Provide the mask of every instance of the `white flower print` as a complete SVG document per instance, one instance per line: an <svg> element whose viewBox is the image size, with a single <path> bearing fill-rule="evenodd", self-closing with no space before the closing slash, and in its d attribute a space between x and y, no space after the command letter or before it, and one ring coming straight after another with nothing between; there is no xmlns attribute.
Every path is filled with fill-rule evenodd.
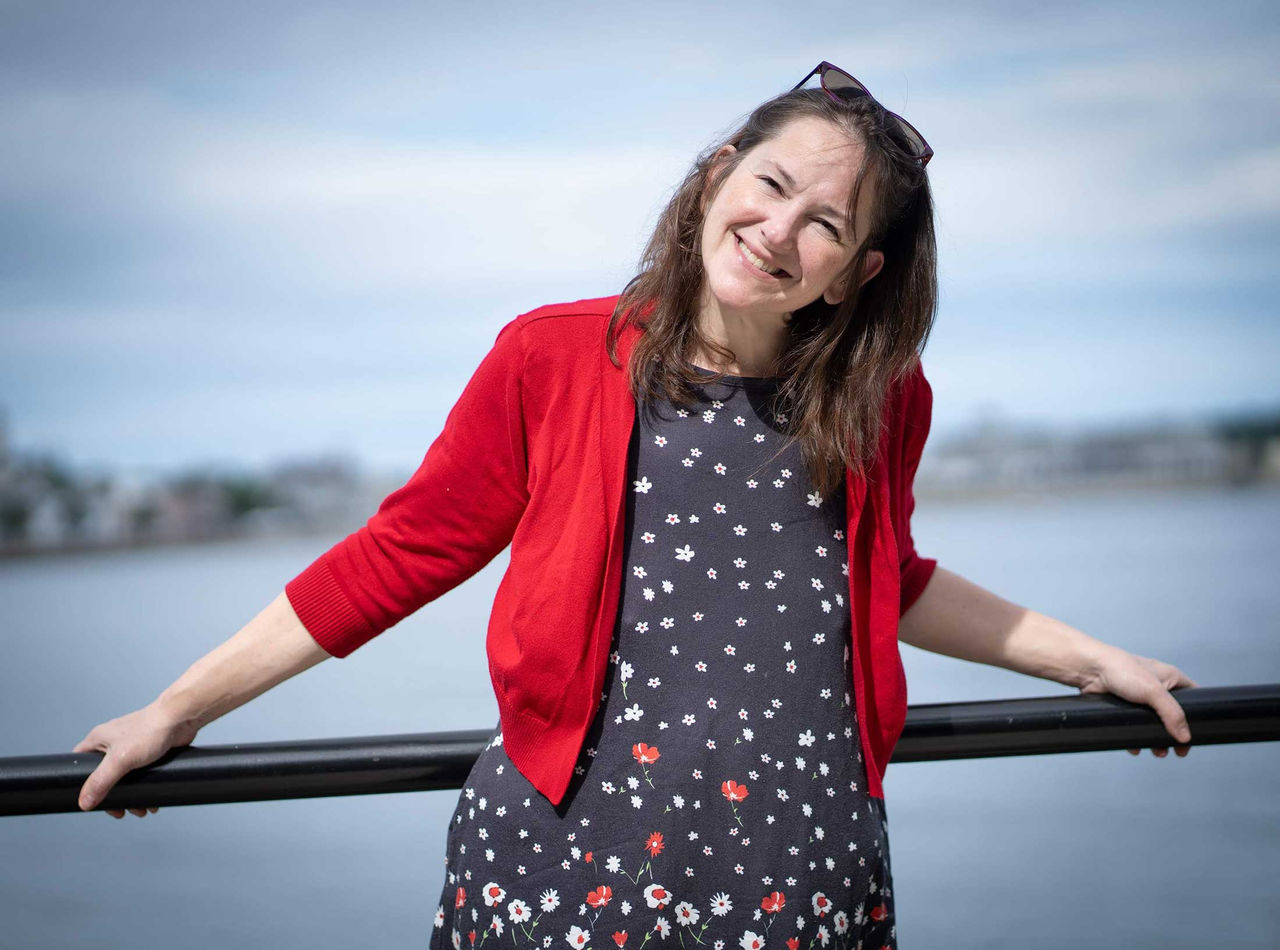
<svg viewBox="0 0 1280 950"><path fill-rule="evenodd" d="M777 612L781 613L786 611L787 607L785 604L777 604Z"/></svg>
<svg viewBox="0 0 1280 950"><path fill-rule="evenodd" d="M739 557L734 559L733 563L737 568L741 569L746 567L748 562L743 558Z"/></svg>
<svg viewBox="0 0 1280 950"><path fill-rule="evenodd" d="M696 458L701 457L702 453L702 449L694 447L690 451L690 455Z"/></svg>
<svg viewBox="0 0 1280 950"><path fill-rule="evenodd" d="M646 601L651 601L656 597L656 592L650 587L645 587L642 591L642 595Z"/></svg>
<svg viewBox="0 0 1280 950"><path fill-rule="evenodd" d="M722 463L718 463L712 468L718 475L722 475L726 474L727 470L726 466Z"/></svg>
<svg viewBox="0 0 1280 950"><path fill-rule="evenodd" d="M754 479L749 479L746 483L749 488L753 489L758 487L758 482Z"/></svg>
<svg viewBox="0 0 1280 950"><path fill-rule="evenodd" d="M830 613L833 608L829 600L823 599L820 603L822 609L824 613Z"/></svg>
<svg viewBox="0 0 1280 950"><path fill-rule="evenodd" d="M727 892L714 893L711 898L710 903L711 913L716 916L726 916L732 909L732 904L730 896Z"/></svg>
<svg viewBox="0 0 1280 950"><path fill-rule="evenodd" d="M781 489L781 488L785 487L785 481L781 479L773 479L773 485L777 488Z"/></svg>
<svg viewBox="0 0 1280 950"><path fill-rule="evenodd" d="M694 463L692 458L687 457L682 460L682 464L686 467L692 467Z"/></svg>
<svg viewBox="0 0 1280 950"><path fill-rule="evenodd" d="M633 676L634 670L631 664L626 661L622 661L619 668L621 680L625 682L630 680Z"/></svg>
<svg viewBox="0 0 1280 950"><path fill-rule="evenodd" d="M761 443L765 441L765 436L761 433L757 433L754 437L754 441L757 443Z"/></svg>
<svg viewBox="0 0 1280 950"><path fill-rule="evenodd" d="M586 946L590 938L590 933L575 925L570 928L565 938L571 947L581 948Z"/></svg>
<svg viewBox="0 0 1280 950"><path fill-rule="evenodd" d="M670 892L660 884L654 883L647 886L644 890L644 897L649 908L654 909L662 909L670 902L671 898Z"/></svg>
<svg viewBox="0 0 1280 950"><path fill-rule="evenodd" d="M656 536L653 532L646 531L641 536L642 541L646 544L654 543Z"/></svg>
<svg viewBox="0 0 1280 950"><path fill-rule="evenodd" d="M700 523L700 520L697 515L691 514L687 519L689 523L694 524Z"/></svg>
<svg viewBox="0 0 1280 950"><path fill-rule="evenodd" d="M785 668L788 673L795 673L797 668L796 660L791 660L786 663Z"/></svg>
<svg viewBox="0 0 1280 950"><path fill-rule="evenodd" d="M644 713L643 709L636 703L631 706L624 709L624 719L628 721L639 721Z"/></svg>
<svg viewBox="0 0 1280 950"><path fill-rule="evenodd" d="M733 421L737 425L741 427L745 427L746 421L744 417L740 415L735 417Z"/></svg>
<svg viewBox="0 0 1280 950"><path fill-rule="evenodd" d="M665 917L659 916L656 919L654 928L664 940L670 934L670 926Z"/></svg>
<svg viewBox="0 0 1280 950"><path fill-rule="evenodd" d="M747 622L746 618L739 617L735 620L735 624L739 627L745 626Z"/></svg>
<svg viewBox="0 0 1280 950"><path fill-rule="evenodd" d="M801 746L811 746L815 743L816 739L811 730L807 730L799 735L798 744Z"/></svg>
<svg viewBox="0 0 1280 950"><path fill-rule="evenodd" d="M812 492L807 494L807 505L814 507L821 507L823 500L818 492Z"/></svg>
<svg viewBox="0 0 1280 950"><path fill-rule="evenodd" d="M482 890L482 894L485 904L490 907L497 907L505 897L507 892L495 882L488 882Z"/></svg>
<svg viewBox="0 0 1280 950"><path fill-rule="evenodd" d="M777 579L782 579L786 576L785 573L780 570L775 570L773 573L773 577Z"/></svg>
<svg viewBox="0 0 1280 950"><path fill-rule="evenodd" d="M697 923L700 917L700 912L687 901L676 905L673 911L675 915L677 924L684 926L691 926Z"/></svg>
<svg viewBox="0 0 1280 950"><path fill-rule="evenodd" d="M827 557L827 550L824 546L819 546L815 549L815 553L820 557Z"/></svg>
<svg viewBox="0 0 1280 950"><path fill-rule="evenodd" d="M607 859L605 863L606 868L609 872L616 873L620 870L621 864L620 858L615 855L610 855Z"/></svg>
<svg viewBox="0 0 1280 950"><path fill-rule="evenodd" d="M707 571L708 578L713 580L717 578L717 571L713 568L709 568Z"/></svg>
<svg viewBox="0 0 1280 950"><path fill-rule="evenodd" d="M691 615L693 620L696 622L702 620L704 616L701 612L696 612Z"/></svg>
<svg viewBox="0 0 1280 950"><path fill-rule="evenodd" d="M523 901L517 898L512 900L508 905L508 910L511 921L515 923L521 923L529 919L530 915L530 910L527 904Z"/></svg>
<svg viewBox="0 0 1280 950"><path fill-rule="evenodd" d="M781 532L782 528L781 523L777 522L773 522L769 525L774 532Z"/></svg>
<svg viewBox="0 0 1280 950"><path fill-rule="evenodd" d="M658 447L663 447L667 444L667 440L665 436L659 435L655 437L654 442Z"/></svg>
<svg viewBox="0 0 1280 950"><path fill-rule="evenodd" d="M812 587L816 590L821 590L825 588L821 580L817 578L811 578L811 583Z"/></svg>
<svg viewBox="0 0 1280 950"><path fill-rule="evenodd" d="M695 551L687 543L681 548L676 548L676 559L688 562L692 560L695 555Z"/></svg>
<svg viewBox="0 0 1280 950"><path fill-rule="evenodd" d="M705 423L712 423L715 418L715 412L711 410L707 410L702 413L702 417Z"/></svg>
<svg viewBox="0 0 1280 950"><path fill-rule="evenodd" d="M605 794L612 795L616 790L613 782L609 781L603 781L601 784L602 790Z"/></svg>
<svg viewBox="0 0 1280 950"><path fill-rule="evenodd" d="M648 632L649 624L645 621L639 621L635 626L636 632L640 633L644 633Z"/></svg>
<svg viewBox="0 0 1280 950"><path fill-rule="evenodd" d="M826 635L822 632L816 632L812 638L812 642L819 645L825 642Z"/></svg>
<svg viewBox="0 0 1280 950"><path fill-rule="evenodd" d="M634 808L639 809L643 803L643 798L639 795L633 795L629 798Z"/></svg>
<svg viewBox="0 0 1280 950"><path fill-rule="evenodd" d="M647 576L647 571L643 566L637 565L633 567L633 575L638 578L642 579Z"/></svg>
<svg viewBox="0 0 1280 950"><path fill-rule="evenodd" d="M673 593L674 587L673 583L669 580L663 580L661 585L664 593L669 594Z"/></svg>
<svg viewBox="0 0 1280 950"><path fill-rule="evenodd" d="M674 618L670 617L663 617L659 624L665 629L669 629L674 626Z"/></svg>
<svg viewBox="0 0 1280 950"><path fill-rule="evenodd" d="M694 714L686 714L682 719L683 724L687 726L694 724L696 720Z"/></svg>
<svg viewBox="0 0 1280 950"><path fill-rule="evenodd" d="M749 742L754 739L754 733L752 729L748 727L744 727L742 730L742 739Z"/></svg>
<svg viewBox="0 0 1280 950"><path fill-rule="evenodd" d="M743 950L762 950L766 944L763 937L749 930L744 932L738 943Z"/></svg>
<svg viewBox="0 0 1280 950"><path fill-rule="evenodd" d="M738 536L744 536L747 532L748 529L744 526L738 523L733 529L734 534Z"/></svg>
<svg viewBox="0 0 1280 950"><path fill-rule="evenodd" d="M654 485L647 478L646 476L642 476L639 480L633 482L634 490L638 493L647 494Z"/></svg>
<svg viewBox="0 0 1280 950"><path fill-rule="evenodd" d="M680 523L680 518L678 514L674 513L669 513L665 518L666 523L674 525Z"/></svg>

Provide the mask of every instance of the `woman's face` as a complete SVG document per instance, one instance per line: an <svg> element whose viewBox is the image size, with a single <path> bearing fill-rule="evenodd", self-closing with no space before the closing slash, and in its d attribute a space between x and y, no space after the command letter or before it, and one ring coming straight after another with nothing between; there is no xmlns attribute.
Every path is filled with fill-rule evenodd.
<svg viewBox="0 0 1280 950"><path fill-rule="evenodd" d="M819 118L799 118L784 126L780 134L750 150L724 181L705 214L700 242L705 274L704 305L717 305L721 311L774 319L823 297L837 304L845 292L838 282L856 251L853 228L845 215L851 187L862 161L862 146L832 124ZM864 235L874 189L865 182L858 210L858 236ZM882 267L883 254L870 252L862 281L869 279ZM733 146L726 146L718 155L732 154Z"/></svg>

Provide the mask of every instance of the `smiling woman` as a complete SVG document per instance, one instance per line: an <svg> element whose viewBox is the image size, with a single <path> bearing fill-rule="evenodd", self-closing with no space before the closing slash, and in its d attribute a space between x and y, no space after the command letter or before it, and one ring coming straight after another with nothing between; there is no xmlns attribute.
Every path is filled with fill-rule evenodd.
<svg viewBox="0 0 1280 950"><path fill-rule="evenodd" d="M662 215L635 277L619 296L535 308L504 326L411 480L387 498L370 521L305 568L257 619L191 669L149 708L95 728L77 748L108 753L86 785L81 805L93 808L122 774L192 740L204 724L329 656L344 657L468 578L510 544L510 563L493 603L486 649L501 721L470 773L449 824L444 892L436 911L432 947L479 945L490 936L522 946L626 944L629 931L739 947L822 945L896 947L897 935L883 778L906 716L906 685L897 641L1151 704L1181 743L1191 738L1171 689L1192 682L1174 667L1113 648L1046 616L1012 605L917 554L911 536L912 484L929 429L933 396L919 361L937 309L936 251L924 139L846 74L822 63L819 89L796 88L759 106L733 135L702 153Z"/></svg>

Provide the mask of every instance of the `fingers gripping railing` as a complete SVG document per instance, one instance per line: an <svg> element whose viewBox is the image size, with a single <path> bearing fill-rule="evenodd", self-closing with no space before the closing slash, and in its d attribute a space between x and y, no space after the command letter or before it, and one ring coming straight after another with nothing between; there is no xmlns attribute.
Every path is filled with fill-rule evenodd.
<svg viewBox="0 0 1280 950"><path fill-rule="evenodd" d="M460 788L489 737L490 730L210 746L190 746L172 751L150 766L127 774L94 810L291 799ZM911 706L892 761L901 762L1158 747L1174 744L1152 709L1107 695L1067 696ZM1183 688L1175 693L1187 716L1195 745L1280 740L1280 683L1241 686ZM103 757L98 753L72 753L0 758L0 816L76 812L79 789Z"/></svg>

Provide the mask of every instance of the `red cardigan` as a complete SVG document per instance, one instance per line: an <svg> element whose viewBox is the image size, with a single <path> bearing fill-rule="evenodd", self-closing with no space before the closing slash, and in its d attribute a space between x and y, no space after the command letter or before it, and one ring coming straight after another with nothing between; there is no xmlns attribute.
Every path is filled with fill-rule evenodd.
<svg viewBox="0 0 1280 950"><path fill-rule="evenodd" d="M487 655L507 754L523 775L553 803L560 804L601 697L621 589L627 456L636 408L624 367L638 330L627 324L619 340L620 369L606 355L605 332L616 296L539 308L508 323L472 377L413 477L385 499L366 525L336 544L286 585L286 595L308 632L331 654L341 658L477 572L510 544L510 564L498 588L488 626ZM882 798L882 776L906 718L906 685L898 649L898 619L922 592L937 562L917 556L910 536L911 485L929 428L932 392L919 367L887 398L881 449L870 482L846 472L852 632L852 676L870 795Z"/></svg>

